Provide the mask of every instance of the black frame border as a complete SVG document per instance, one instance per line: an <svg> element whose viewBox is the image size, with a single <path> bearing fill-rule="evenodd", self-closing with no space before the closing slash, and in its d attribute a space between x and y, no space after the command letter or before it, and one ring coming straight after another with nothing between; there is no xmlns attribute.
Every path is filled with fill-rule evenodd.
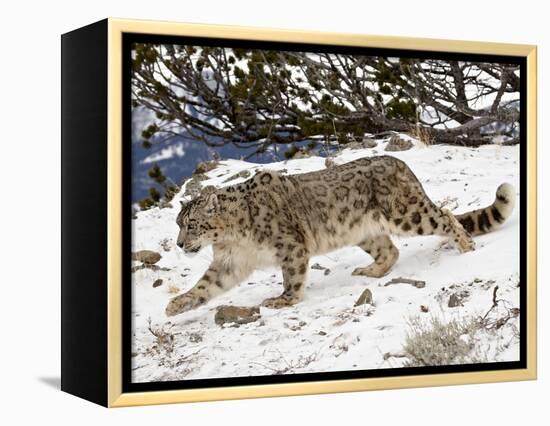
<svg viewBox="0 0 550 426"><path fill-rule="evenodd" d="M527 103L527 57L403 49L398 49L269 41L146 34L136 33L122 33L122 151L123 155L122 168L122 260L122 391L126 393L150 391L179 390L238 386L327 381L389 377L430 375L439 374L527 369L527 285L528 281L527 254ZM406 57L424 59L453 59L458 60L515 64L520 66L520 246L520 361L440 366L397 368L294 374L184 380L163 382L132 383L131 378L131 341L132 337L131 322L132 287L131 282L131 178L132 174L131 113L131 48L133 43L170 44L179 44L222 47L233 47L274 50L324 52L379 56Z"/></svg>
<svg viewBox="0 0 550 426"><path fill-rule="evenodd" d="M108 152L108 19L97 22L64 34L60 37L61 57L61 219L61 313L61 390L102 405L108 405L108 291L107 214L108 192L107 160Z"/></svg>

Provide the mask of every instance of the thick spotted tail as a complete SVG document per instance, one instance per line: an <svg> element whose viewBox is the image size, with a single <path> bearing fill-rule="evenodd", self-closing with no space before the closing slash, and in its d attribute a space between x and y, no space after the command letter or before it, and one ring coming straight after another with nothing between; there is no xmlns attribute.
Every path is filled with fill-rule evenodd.
<svg viewBox="0 0 550 426"><path fill-rule="evenodd" d="M516 195L514 187L507 183L502 183L497 189L495 201L490 206L459 215L455 216L467 232L474 236L484 234L492 231L496 229L510 217L514 208Z"/></svg>

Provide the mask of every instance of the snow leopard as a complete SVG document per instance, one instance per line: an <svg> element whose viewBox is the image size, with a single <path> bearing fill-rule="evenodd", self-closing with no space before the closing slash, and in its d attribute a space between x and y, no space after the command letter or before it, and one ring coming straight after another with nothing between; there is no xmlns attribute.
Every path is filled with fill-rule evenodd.
<svg viewBox="0 0 550 426"><path fill-rule="evenodd" d="M278 309L296 304L303 300L310 258L347 246L358 246L373 258L371 265L356 268L351 274L379 278L388 273L399 257L399 251L392 241L391 236L439 235L445 238L462 253L474 250L475 244L472 237L495 230L509 218L514 208L516 192L512 185L504 183L497 188L495 201L487 207L456 215L432 202L425 192L421 183L405 162L391 156L377 156L360 159L321 170L302 174L286 175L270 170L260 171L244 182L220 188L207 187L194 199L183 203L175 221L179 227L176 244L188 254L197 252L210 244L213 250L212 262L198 282L188 291L171 299L165 310L167 317L179 314L202 305L245 280L254 270L270 266L278 266L282 269L283 291L279 296L266 299L261 303L264 307Z"/></svg>

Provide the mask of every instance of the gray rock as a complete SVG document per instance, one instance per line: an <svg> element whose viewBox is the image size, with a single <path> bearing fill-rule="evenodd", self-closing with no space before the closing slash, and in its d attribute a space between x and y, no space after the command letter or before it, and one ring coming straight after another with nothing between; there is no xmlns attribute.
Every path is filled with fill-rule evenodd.
<svg viewBox="0 0 550 426"><path fill-rule="evenodd" d="M366 304L372 304L372 293L370 289L365 289L356 302L354 306L358 306Z"/></svg>
<svg viewBox="0 0 550 426"><path fill-rule="evenodd" d="M402 139L397 135L392 135L386 147L385 146L385 151L403 151L411 149L413 147L413 143L409 140Z"/></svg>
<svg viewBox="0 0 550 426"><path fill-rule="evenodd" d="M308 158L312 156L311 152L301 149L300 148L292 157L292 159L299 159Z"/></svg>
<svg viewBox="0 0 550 426"><path fill-rule="evenodd" d="M207 173L217 167L218 163L218 161L216 160L213 160L209 161L199 162L194 172L193 173L194 175Z"/></svg>
<svg viewBox="0 0 550 426"><path fill-rule="evenodd" d="M462 304L462 300L459 296L458 294L454 293L450 295L448 303L448 307L452 308L457 307L463 306Z"/></svg>
<svg viewBox="0 0 550 426"><path fill-rule="evenodd" d="M196 175L187 181L186 180L184 196L189 196L187 197L193 198L200 194L202 187L201 181L207 179L206 176L202 175Z"/></svg>
<svg viewBox="0 0 550 426"><path fill-rule="evenodd" d="M151 265L155 264L160 260L162 256L157 252L149 250L143 250L132 253L132 260L137 261L139 261L145 264Z"/></svg>
<svg viewBox="0 0 550 426"><path fill-rule="evenodd" d="M164 267L160 267L156 265L152 264L148 264L144 263L144 264L134 266L131 268L131 272L134 273L141 270L145 269L149 269L155 271L170 271L170 268Z"/></svg>
<svg viewBox="0 0 550 426"><path fill-rule="evenodd" d="M217 306L214 320L216 324L221 325L228 323L232 323L236 327L242 324L245 324L257 321L261 317L259 307L242 307L226 305Z"/></svg>
<svg viewBox="0 0 550 426"><path fill-rule="evenodd" d="M353 150L358 149L362 149L363 147L363 145L359 142L350 142L343 145L343 148L347 149L351 149Z"/></svg>
<svg viewBox="0 0 550 426"><path fill-rule="evenodd" d="M241 170L241 171L229 177L223 181L225 183L234 180L238 178L248 178L250 175L250 171L248 170Z"/></svg>
<svg viewBox="0 0 550 426"><path fill-rule="evenodd" d="M363 137L361 141L352 141L344 145L346 146L343 147L350 149L358 149L369 148L373 148L377 147L377 143L374 139L367 137Z"/></svg>
<svg viewBox="0 0 550 426"><path fill-rule="evenodd" d="M373 139L368 137L364 137L361 143L364 148L374 148L377 146L377 142Z"/></svg>

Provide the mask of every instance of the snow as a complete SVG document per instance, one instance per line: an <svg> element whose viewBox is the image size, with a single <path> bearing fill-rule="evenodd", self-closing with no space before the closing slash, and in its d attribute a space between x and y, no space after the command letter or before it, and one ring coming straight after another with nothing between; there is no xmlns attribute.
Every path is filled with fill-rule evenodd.
<svg viewBox="0 0 550 426"><path fill-rule="evenodd" d="M359 248L348 247L311 259L310 267L316 263L329 270L311 268L303 302L278 311L261 307L260 321L238 326L218 326L213 319L218 305L253 306L282 292L282 274L277 268L256 271L238 286L198 308L171 318L165 316L164 309L171 298L190 289L208 267L212 256L211 247L206 248L193 257L186 256L175 244L178 228L175 222L183 189L174 199L172 208L152 209L138 213L133 221L133 251L144 249L155 250L163 255L157 266L170 270L142 269L132 274L133 298L132 381L143 382L388 368L402 367L408 359L385 354L402 354L411 319L417 317L427 322L434 316L445 321L482 317L492 305L493 289L498 284L498 296L508 307L519 307L519 192L514 213L503 226L495 232L475 238L477 250L463 254L444 244L440 237L392 238L400 251L400 258L388 275L380 279L350 275L354 268L370 264L371 258ZM415 141L415 147L408 151L390 153L407 163L422 183L427 193L434 202L458 213L489 205L499 184L509 182L519 189L519 146L488 145L477 148L454 147L441 145L425 146ZM261 165L237 160L226 160L208 174L202 185L226 186L241 182L243 178L224 181L243 169L253 173L265 168L292 174L324 169L325 158L313 157ZM484 362L514 361L519 359L518 318L513 318L498 330L477 332L476 350ZM380 140L377 148L344 150L333 159L338 165L361 157L386 154L383 150L386 140ZM426 281L424 289L404 284L383 285L396 276ZM153 332L163 331L174 336L170 349L161 345L149 329L149 321ZM373 292L373 305L353 306L366 287ZM461 307L449 308L447 303L452 292L465 296ZM162 286L152 287L153 281L163 279ZM421 313L421 304L429 310Z"/></svg>
<svg viewBox="0 0 550 426"><path fill-rule="evenodd" d="M183 145L184 144L180 142L162 149L161 151L151 154L141 161L142 164L146 164L155 163L164 160L170 159L176 157L180 158L185 155L185 151Z"/></svg>

